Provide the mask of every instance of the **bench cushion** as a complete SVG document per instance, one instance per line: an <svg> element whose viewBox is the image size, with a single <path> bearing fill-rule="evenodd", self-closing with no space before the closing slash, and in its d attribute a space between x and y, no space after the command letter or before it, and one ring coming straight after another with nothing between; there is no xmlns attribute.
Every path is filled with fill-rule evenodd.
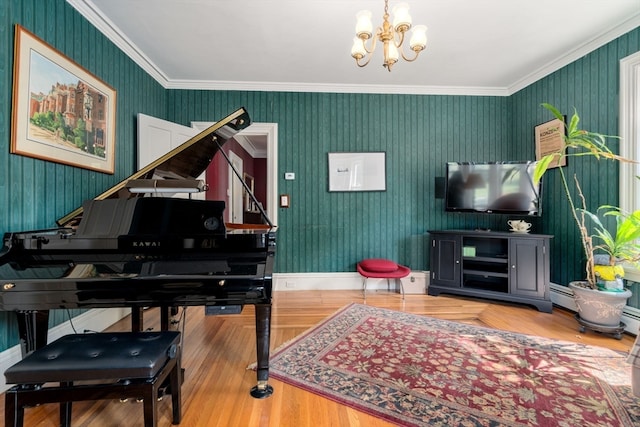
<svg viewBox="0 0 640 427"><path fill-rule="evenodd" d="M170 358L176 357L180 336L179 331L160 331L156 332L127 332L76 334L66 335L35 351L5 371L5 376L7 384L19 384L92 380L149 378L153 378Z"/></svg>

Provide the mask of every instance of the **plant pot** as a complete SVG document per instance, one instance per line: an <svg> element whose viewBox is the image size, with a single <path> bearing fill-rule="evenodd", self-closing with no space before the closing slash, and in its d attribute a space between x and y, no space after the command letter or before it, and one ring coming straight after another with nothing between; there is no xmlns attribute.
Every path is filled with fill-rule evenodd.
<svg viewBox="0 0 640 427"><path fill-rule="evenodd" d="M568 284L574 295L574 299L581 319L592 324L608 327L619 327L622 313L628 299L633 294L628 289L621 292L610 292L590 289L585 281L575 281Z"/></svg>

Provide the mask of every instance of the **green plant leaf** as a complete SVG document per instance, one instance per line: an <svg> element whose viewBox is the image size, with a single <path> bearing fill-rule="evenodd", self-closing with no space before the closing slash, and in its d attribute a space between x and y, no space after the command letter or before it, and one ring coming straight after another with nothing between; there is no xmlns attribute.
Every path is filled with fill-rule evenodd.
<svg viewBox="0 0 640 427"><path fill-rule="evenodd" d="M558 119L564 122L564 117L560 111L555 107L552 105L548 103L542 103L541 105L548 110Z"/></svg>
<svg viewBox="0 0 640 427"><path fill-rule="evenodd" d="M541 160L537 161L535 166L533 180L535 185L537 185L544 174L547 170L550 164L554 159L556 157L560 155L556 153L552 153L543 157Z"/></svg>

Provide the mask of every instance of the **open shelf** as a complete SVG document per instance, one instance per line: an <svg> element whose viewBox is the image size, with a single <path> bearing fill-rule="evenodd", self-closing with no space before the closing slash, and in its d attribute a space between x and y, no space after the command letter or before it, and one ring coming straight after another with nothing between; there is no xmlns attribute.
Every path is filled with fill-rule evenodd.
<svg viewBox="0 0 640 427"><path fill-rule="evenodd" d="M508 274L508 265L506 261L501 263L488 262L484 261L468 261L464 260L463 263L463 272L472 271L478 271L482 273L492 274L499 273L505 276Z"/></svg>
<svg viewBox="0 0 640 427"><path fill-rule="evenodd" d="M508 261L507 257L494 257L480 256L477 256L473 257L463 257L463 261L465 262L469 261L470 262L482 262L501 263L505 263L505 265Z"/></svg>
<svg viewBox="0 0 640 427"><path fill-rule="evenodd" d="M507 275L501 276L485 276L474 274L463 274L463 288L478 289L489 291L507 293L509 292L509 283Z"/></svg>

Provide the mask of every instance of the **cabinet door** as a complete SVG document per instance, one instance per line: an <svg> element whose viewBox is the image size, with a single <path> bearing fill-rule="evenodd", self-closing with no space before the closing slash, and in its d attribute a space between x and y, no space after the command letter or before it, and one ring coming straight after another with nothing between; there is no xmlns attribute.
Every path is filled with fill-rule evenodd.
<svg viewBox="0 0 640 427"><path fill-rule="evenodd" d="M431 283L438 285L453 287L460 287L461 283L461 237L456 235L445 235L432 236L431 243L431 256L430 260L431 278Z"/></svg>
<svg viewBox="0 0 640 427"><path fill-rule="evenodd" d="M545 298L548 291L548 282L546 250L544 240L534 239L524 239L512 238L509 243L510 291L512 294L526 297Z"/></svg>

